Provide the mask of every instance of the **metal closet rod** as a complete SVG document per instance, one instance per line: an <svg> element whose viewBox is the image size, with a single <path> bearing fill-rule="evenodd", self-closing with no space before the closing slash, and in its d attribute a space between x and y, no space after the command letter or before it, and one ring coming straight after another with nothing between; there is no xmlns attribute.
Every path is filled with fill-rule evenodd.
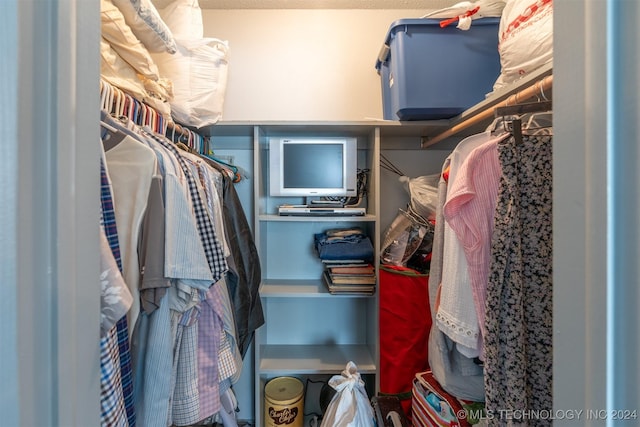
<svg viewBox="0 0 640 427"><path fill-rule="evenodd" d="M489 119L493 118L495 109L499 107L505 107L519 104L534 97L546 102L550 101L544 93L552 88L553 80L553 75L549 75L520 91L513 94L496 104L490 106L469 118L451 127L445 131L432 137L423 137L421 143L421 148L426 148L454 135L469 127Z"/></svg>

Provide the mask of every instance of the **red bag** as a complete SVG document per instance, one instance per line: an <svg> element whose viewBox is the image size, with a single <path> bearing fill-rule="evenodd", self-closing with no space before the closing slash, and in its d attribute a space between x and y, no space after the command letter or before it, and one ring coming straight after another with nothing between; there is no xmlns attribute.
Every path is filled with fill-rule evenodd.
<svg viewBox="0 0 640 427"><path fill-rule="evenodd" d="M472 423L477 423L477 417L484 413L484 403L458 399L445 391L434 377L431 371L427 371L415 374L412 393L412 426L417 427L471 427Z"/></svg>
<svg viewBox="0 0 640 427"><path fill-rule="evenodd" d="M405 414L409 417L411 413L411 392L415 374L428 370L428 340L432 322L430 308L428 289L428 275L419 273L413 269L397 266L381 265L379 271L379 302L380 360L380 395L395 395L400 399Z"/></svg>

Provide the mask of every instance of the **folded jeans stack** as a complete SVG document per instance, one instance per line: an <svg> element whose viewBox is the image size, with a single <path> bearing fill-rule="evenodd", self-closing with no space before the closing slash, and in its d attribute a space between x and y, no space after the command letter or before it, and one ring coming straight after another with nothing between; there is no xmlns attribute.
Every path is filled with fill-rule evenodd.
<svg viewBox="0 0 640 427"><path fill-rule="evenodd" d="M348 229L331 229L314 235L315 247L321 260L337 261L348 260L355 260L372 261L374 252L373 246L369 237L364 234L363 230L356 228L350 228Z"/></svg>

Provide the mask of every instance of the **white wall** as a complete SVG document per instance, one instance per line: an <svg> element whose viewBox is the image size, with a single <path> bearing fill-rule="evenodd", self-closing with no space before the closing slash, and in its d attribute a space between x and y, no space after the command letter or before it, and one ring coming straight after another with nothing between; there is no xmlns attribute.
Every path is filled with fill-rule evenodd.
<svg viewBox="0 0 640 427"><path fill-rule="evenodd" d="M425 10L203 10L205 37L214 37L229 41L230 49L229 79L225 101L223 121L257 120L345 121L382 118L382 106L380 80L375 68L376 60L389 28L394 20L424 16Z"/></svg>

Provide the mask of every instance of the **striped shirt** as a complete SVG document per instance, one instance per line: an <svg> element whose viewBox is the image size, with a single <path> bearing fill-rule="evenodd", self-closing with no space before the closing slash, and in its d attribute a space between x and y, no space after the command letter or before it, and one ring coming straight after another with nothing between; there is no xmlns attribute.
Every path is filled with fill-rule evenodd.
<svg viewBox="0 0 640 427"><path fill-rule="evenodd" d="M502 138L494 138L474 149L468 156L459 168L455 181L451 183L448 195L448 199L444 207L444 217L454 231L463 248L467 262L474 302L482 335L484 336L486 293L491 257L491 243L494 221L494 216L501 173L501 166L498 158L497 145ZM480 341L480 354L483 354L482 341Z"/></svg>

